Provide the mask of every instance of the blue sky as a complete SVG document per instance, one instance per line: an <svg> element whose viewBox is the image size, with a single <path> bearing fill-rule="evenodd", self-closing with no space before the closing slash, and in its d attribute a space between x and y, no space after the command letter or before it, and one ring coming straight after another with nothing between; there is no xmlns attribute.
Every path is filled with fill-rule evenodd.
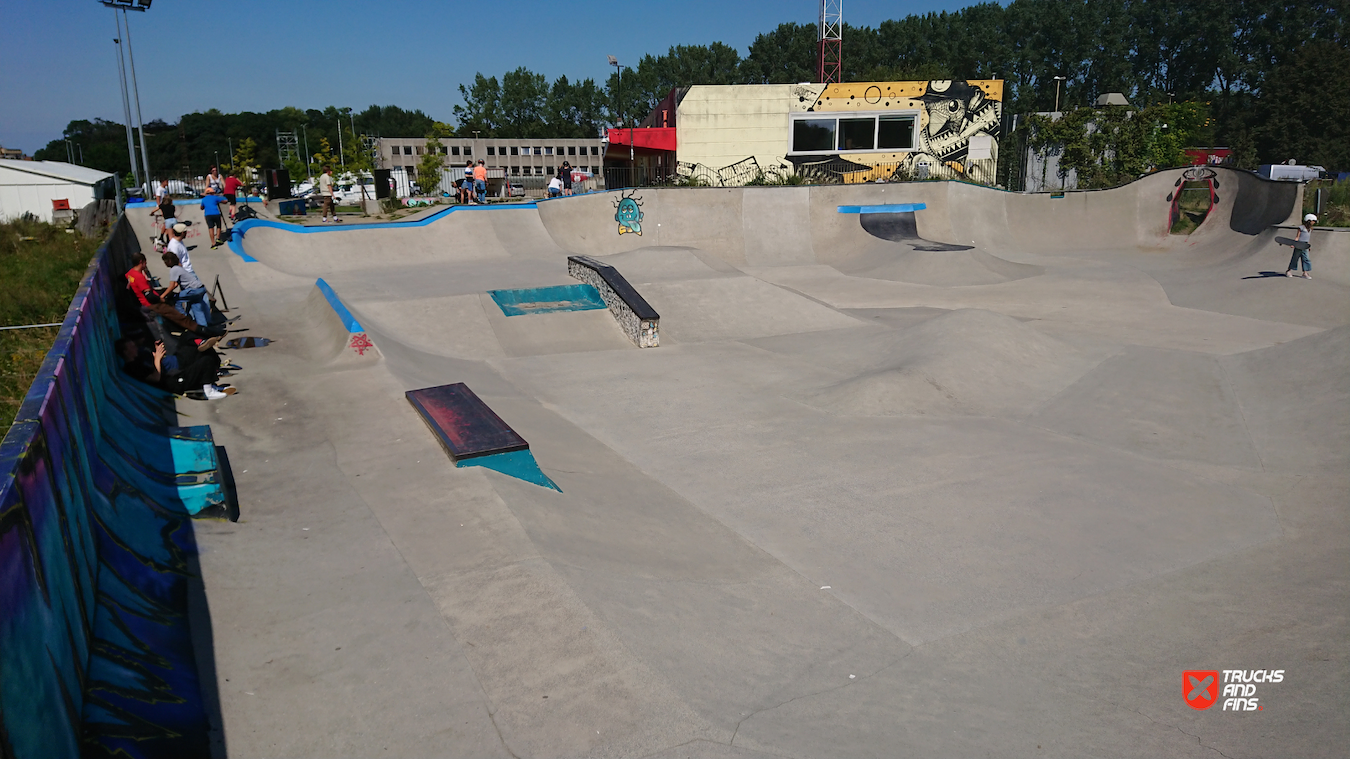
<svg viewBox="0 0 1350 759"><path fill-rule="evenodd" d="M755 36L784 22L815 23L818 0L652 0L628 2L577 0L494 2L299 0L155 0L149 13L130 13L143 118L176 121L181 114L213 108L228 112L269 110L289 105L300 107L400 105L450 122L460 83L471 81L476 71L495 76L522 65L548 76L605 81L609 53L628 65L647 53L660 54L673 44L704 44L720 40L745 52ZM59 136L69 120L100 118L123 121L116 66L114 13L95 0L12 0L0 25L0 145L34 151ZM887 18L964 7L969 0L848 0L843 7L849 24L874 26Z"/></svg>

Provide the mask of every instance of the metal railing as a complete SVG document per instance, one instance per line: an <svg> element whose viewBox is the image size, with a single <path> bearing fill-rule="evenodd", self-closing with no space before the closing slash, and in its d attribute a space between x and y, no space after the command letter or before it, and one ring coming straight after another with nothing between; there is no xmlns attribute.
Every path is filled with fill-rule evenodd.
<svg viewBox="0 0 1350 759"><path fill-rule="evenodd" d="M751 157L720 168L681 162L672 167L659 166L605 167L605 184L611 188L642 187L727 187L879 183L930 180L954 180L988 184L972 177L972 172L963 171L950 164L920 160L866 164L839 158L791 164L782 163L772 166L761 165L755 158ZM981 176L992 176L994 165L992 159L980 162Z"/></svg>

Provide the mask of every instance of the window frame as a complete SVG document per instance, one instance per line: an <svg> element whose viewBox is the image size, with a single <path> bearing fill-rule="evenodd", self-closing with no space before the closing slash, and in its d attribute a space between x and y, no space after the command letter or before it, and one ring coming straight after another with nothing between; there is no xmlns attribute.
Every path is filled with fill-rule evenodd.
<svg viewBox="0 0 1350 759"><path fill-rule="evenodd" d="M788 135L789 149L787 155L814 156L827 156L843 154L894 153L919 152L919 137L920 109L906 109L904 110L805 112L789 114ZM804 120L830 120L835 121L833 143L837 147L840 134L839 120L873 118L873 146L878 144L880 121L882 116L897 117L907 117L911 119L911 148L903 148L840 149L836 147L830 150L818 151L799 151L794 149L793 140L796 122Z"/></svg>

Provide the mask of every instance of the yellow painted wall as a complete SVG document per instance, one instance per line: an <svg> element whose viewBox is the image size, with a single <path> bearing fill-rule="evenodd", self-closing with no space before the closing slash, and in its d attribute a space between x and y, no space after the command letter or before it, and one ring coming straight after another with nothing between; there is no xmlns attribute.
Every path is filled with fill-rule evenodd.
<svg viewBox="0 0 1350 759"><path fill-rule="evenodd" d="M849 182L869 181L886 176L899 164L910 165L919 160L958 176L970 176L978 181L992 181L996 158L976 161L938 159L965 145L972 134L993 134L996 151L1004 84L999 80L956 81L874 82L831 84L692 86L678 107L677 124L678 159L681 163L700 164L715 170L753 157L762 169L769 170L792 163L785 158L790 148L790 114L803 112L896 111L918 112L916 151L888 153L841 153L839 157L862 165L880 168L847 173L842 179ZM929 135L931 100L961 89L972 99L956 99L961 121L960 129L944 131L931 140Z"/></svg>

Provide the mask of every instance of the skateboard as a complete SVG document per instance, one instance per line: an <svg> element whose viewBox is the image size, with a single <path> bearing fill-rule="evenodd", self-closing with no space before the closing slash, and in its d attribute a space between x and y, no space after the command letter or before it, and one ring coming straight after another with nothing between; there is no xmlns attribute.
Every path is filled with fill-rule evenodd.
<svg viewBox="0 0 1350 759"><path fill-rule="evenodd" d="M1275 242L1280 245L1293 247L1299 249L1308 249L1310 246L1307 241L1298 241L1285 237L1276 237Z"/></svg>

